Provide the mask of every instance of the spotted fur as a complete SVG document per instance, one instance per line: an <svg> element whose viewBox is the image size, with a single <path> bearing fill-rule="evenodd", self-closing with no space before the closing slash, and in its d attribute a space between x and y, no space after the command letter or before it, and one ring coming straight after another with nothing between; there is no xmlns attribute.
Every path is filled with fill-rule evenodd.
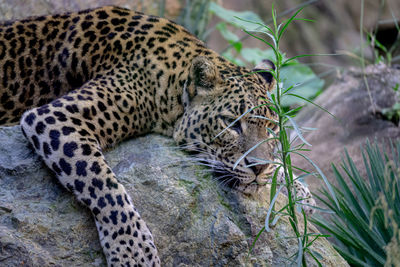
<svg viewBox="0 0 400 267"><path fill-rule="evenodd" d="M235 163L243 153L262 140L270 137L266 128L277 129L273 122L262 117L274 119L274 113L265 105L266 92L275 86L271 74L258 74L232 64L208 48L199 40L182 27L168 20L115 7L105 7L76 13L38 17L0 24L0 125L11 125L20 122L24 134L50 169L55 172L61 184L73 192L79 201L90 209L94 217L103 249L109 266L160 266L160 261L151 233L135 208L123 185L119 183L104 158L102 151L128 137L154 132L172 136L183 148L197 152L202 162L213 167L225 182L245 192L250 192L265 184L276 168L271 164L253 164L255 158L273 159L274 142L265 142L254 150L233 169ZM262 69L272 68L273 64L265 61ZM308 191L299 195L310 201ZM308 190L299 184L297 191Z"/></svg>

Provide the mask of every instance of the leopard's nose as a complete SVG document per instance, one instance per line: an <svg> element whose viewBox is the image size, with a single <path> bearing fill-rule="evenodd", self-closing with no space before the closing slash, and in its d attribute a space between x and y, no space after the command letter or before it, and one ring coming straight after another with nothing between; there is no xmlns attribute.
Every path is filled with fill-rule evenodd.
<svg viewBox="0 0 400 267"><path fill-rule="evenodd" d="M263 173L266 168L267 168L267 164L257 164L259 165L255 165L250 167L252 171L253 171L256 176L257 176L262 173Z"/></svg>
<svg viewBox="0 0 400 267"><path fill-rule="evenodd" d="M262 173L267 168L268 164L261 164L258 162L256 162L250 161L245 158L244 160L247 167L251 169L256 176L257 176Z"/></svg>

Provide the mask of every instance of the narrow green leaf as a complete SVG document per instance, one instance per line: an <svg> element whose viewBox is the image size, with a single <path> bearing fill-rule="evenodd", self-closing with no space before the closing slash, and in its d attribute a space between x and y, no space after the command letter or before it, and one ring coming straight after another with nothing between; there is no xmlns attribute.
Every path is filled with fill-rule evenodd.
<svg viewBox="0 0 400 267"><path fill-rule="evenodd" d="M321 169L309 158L306 156L302 154L297 152L292 152L294 153L301 156L302 157L308 161L317 171L323 179L328 189L330 194L334 200L337 207L339 207L339 204L335 194L331 185L326 177L323 173Z"/></svg>
<svg viewBox="0 0 400 267"><path fill-rule="evenodd" d="M275 169L274 174L272 180L270 192L270 203L272 203L273 199L274 195L275 197L277 184L277 179L281 166L279 166ZM272 206L272 211L274 211L274 206Z"/></svg>
<svg viewBox="0 0 400 267"><path fill-rule="evenodd" d="M289 94L288 95L299 98L317 107L326 112L333 117L338 120L340 120L337 117L324 108L317 104L312 101L309 100L303 97L296 94L291 93Z"/></svg>
<svg viewBox="0 0 400 267"><path fill-rule="evenodd" d="M289 91L292 89L293 89L301 85L300 83L296 83L296 84L290 86L286 89L283 91L282 95L284 95Z"/></svg>
<svg viewBox="0 0 400 267"><path fill-rule="evenodd" d="M248 254L250 255L252 251L253 250L255 245L257 241L261 235L265 230L264 226L258 233L256 236L256 237L253 242L249 250L249 253Z"/></svg>
<svg viewBox="0 0 400 267"><path fill-rule="evenodd" d="M315 260L319 267L322 267L322 265L320 261L318 260L323 260L323 259L322 255L317 252L313 250L309 250L309 255Z"/></svg>
<svg viewBox="0 0 400 267"><path fill-rule="evenodd" d="M263 106L266 104L262 104L260 105L259 105L255 107L253 107L245 112L241 115L234 121L225 128L212 139L214 140L218 137L228 129L233 126L233 125L247 114L253 110Z"/></svg>
<svg viewBox="0 0 400 267"><path fill-rule="evenodd" d="M322 237L323 238L327 238L331 237L330 235L316 234L313 239L314 240L312 240L308 243L307 244L307 248L312 246L313 243L317 240ZM310 236L312 236L311 234Z"/></svg>
<svg viewBox="0 0 400 267"><path fill-rule="evenodd" d="M276 31L277 27L276 12L276 11L274 7L274 3L272 3L272 7L271 11L272 15L272 21L274 25L274 28Z"/></svg>
<svg viewBox="0 0 400 267"><path fill-rule="evenodd" d="M280 31L278 35L278 41L282 36L284 32L285 32L287 28L295 18L303 9L303 7L299 9L284 23L284 25Z"/></svg>
<svg viewBox="0 0 400 267"><path fill-rule="evenodd" d="M285 65L290 62L296 59L301 58L307 57L322 56L337 56L341 54L303 54L301 55L293 56L293 57L286 59L283 63L283 65Z"/></svg>
<svg viewBox="0 0 400 267"><path fill-rule="evenodd" d="M303 246L301 238L299 236L298 241L298 253L297 262L297 266L300 267L302 266L303 252Z"/></svg>
<svg viewBox="0 0 400 267"><path fill-rule="evenodd" d="M309 172L299 167L292 165L292 168L300 172L306 173L310 173Z"/></svg>
<svg viewBox="0 0 400 267"><path fill-rule="evenodd" d="M270 223L270 217L272 213L272 208L273 210L274 205L279 194L283 187L284 186L280 185L271 202L269 206L269 207L265 221L265 230L268 232L270 232L269 221Z"/></svg>
<svg viewBox="0 0 400 267"><path fill-rule="evenodd" d="M316 173L308 173L310 172L306 173L296 177L294 180L294 181L299 180L301 181L305 179L303 178L307 178L306 177L314 175Z"/></svg>
<svg viewBox="0 0 400 267"><path fill-rule="evenodd" d="M236 16L235 18L242 21L253 24L257 25L260 27L257 29L251 30L252 31L259 31L257 30L260 29L265 28L270 34L274 34L274 31L268 26L263 23L251 20L244 19L241 17ZM242 28L244 28L243 26ZM265 33L264 31L263 33Z"/></svg>
<svg viewBox="0 0 400 267"><path fill-rule="evenodd" d="M272 140L276 138L268 138L266 139L265 139L259 142L252 147L248 150L242 155L241 156L235 163L233 167L234 170L240 162L255 149L260 145L264 143Z"/></svg>
<svg viewBox="0 0 400 267"><path fill-rule="evenodd" d="M272 44L265 40L253 34L246 30L243 30L244 32L253 37L256 39L257 39L261 41L271 48L273 51L276 57L278 57L279 52L276 49Z"/></svg>
<svg viewBox="0 0 400 267"><path fill-rule="evenodd" d="M302 126L301 128L300 126L300 129L308 131L313 131L318 130L318 128L306 127Z"/></svg>
<svg viewBox="0 0 400 267"><path fill-rule="evenodd" d="M314 22L316 22L316 20L303 18L296 18L293 20L299 21Z"/></svg>
<svg viewBox="0 0 400 267"><path fill-rule="evenodd" d="M312 145L306 141L303 136L299 128L294 120L294 119L287 115L285 115L286 119L287 117L288 119L291 123L294 128L295 131L300 139L306 144L310 146Z"/></svg>
<svg viewBox="0 0 400 267"><path fill-rule="evenodd" d="M268 118L264 116L258 115L252 115L249 117L254 118L256 118L265 120L275 123L273 124L277 124L280 123L276 120L272 118Z"/></svg>
<svg viewBox="0 0 400 267"><path fill-rule="evenodd" d="M272 129L268 128L265 129L269 132L267 133L271 134L274 138L275 139L277 139L277 135L276 134Z"/></svg>
<svg viewBox="0 0 400 267"><path fill-rule="evenodd" d="M249 157L249 159L253 159L258 162L256 162L245 166L247 167L256 166L262 164L272 164L281 166L282 164L280 162L264 159L256 157ZM273 139L275 138L270 138Z"/></svg>
<svg viewBox="0 0 400 267"><path fill-rule="evenodd" d="M273 220L270 224L271 226L275 226L278 221L281 217L283 214L282 215L280 214L279 214L275 216Z"/></svg>
<svg viewBox="0 0 400 267"><path fill-rule="evenodd" d="M301 208L301 212L303 216L304 224L304 228L303 239L302 244L304 244L306 246L308 243L308 232L307 234L308 229L307 224L308 222L307 217L303 208Z"/></svg>

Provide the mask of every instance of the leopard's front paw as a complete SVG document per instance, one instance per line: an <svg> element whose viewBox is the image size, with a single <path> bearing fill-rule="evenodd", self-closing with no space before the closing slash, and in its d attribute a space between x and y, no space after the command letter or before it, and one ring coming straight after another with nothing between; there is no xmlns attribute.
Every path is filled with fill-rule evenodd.
<svg viewBox="0 0 400 267"><path fill-rule="evenodd" d="M160 266L160 261L157 250L154 244L152 236L144 221L142 220L137 212L130 212L127 217L122 216L124 223L117 225L106 223L99 224L96 220L96 224L100 235L100 239L104 253L107 259L108 266L151 266L153 267Z"/></svg>

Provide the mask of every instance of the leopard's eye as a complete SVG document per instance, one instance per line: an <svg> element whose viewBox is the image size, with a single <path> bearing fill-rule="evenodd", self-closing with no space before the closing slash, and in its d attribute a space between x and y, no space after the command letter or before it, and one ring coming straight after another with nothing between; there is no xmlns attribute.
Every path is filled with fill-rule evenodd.
<svg viewBox="0 0 400 267"><path fill-rule="evenodd" d="M228 128L235 131L240 134L242 133L242 129L240 120L238 120L235 118L223 116L222 118L224 122Z"/></svg>

